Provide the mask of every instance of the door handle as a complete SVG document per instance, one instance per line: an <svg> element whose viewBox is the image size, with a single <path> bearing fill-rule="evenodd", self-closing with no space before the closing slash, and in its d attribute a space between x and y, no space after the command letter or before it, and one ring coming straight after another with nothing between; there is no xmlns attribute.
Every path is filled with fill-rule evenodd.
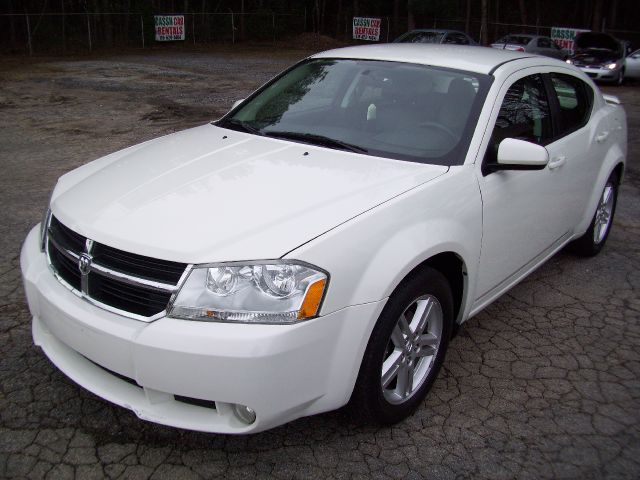
<svg viewBox="0 0 640 480"><path fill-rule="evenodd" d="M566 157L564 156L558 156L549 161L548 166L549 169L552 170L556 169L562 166L566 161Z"/></svg>
<svg viewBox="0 0 640 480"><path fill-rule="evenodd" d="M602 132L595 137L596 142L598 143L602 143L608 138L609 134L609 132L607 131L603 131L605 132Z"/></svg>

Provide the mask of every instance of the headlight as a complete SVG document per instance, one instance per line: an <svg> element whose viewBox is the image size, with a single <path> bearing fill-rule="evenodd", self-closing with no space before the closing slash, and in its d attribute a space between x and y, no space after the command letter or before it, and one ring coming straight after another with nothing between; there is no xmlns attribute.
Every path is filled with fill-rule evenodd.
<svg viewBox="0 0 640 480"><path fill-rule="evenodd" d="M573 64L573 61L570 59L566 59L566 61L565 59L566 63L571 64Z"/></svg>
<svg viewBox="0 0 640 480"><path fill-rule="evenodd" d="M48 206L43 216L42 220L40 224L40 245L41 251L45 252L46 233L50 218L51 214L51 210Z"/></svg>
<svg viewBox="0 0 640 480"><path fill-rule="evenodd" d="M328 274L318 268L301 262L291 261L269 261L265 262L239 262L194 266L168 310L168 317L184 319L225 322L283 324L288 324L316 317L325 294L328 281Z"/></svg>
<svg viewBox="0 0 640 480"><path fill-rule="evenodd" d="M607 65L607 68L611 70L615 69L617 67L617 63L611 63Z"/></svg>

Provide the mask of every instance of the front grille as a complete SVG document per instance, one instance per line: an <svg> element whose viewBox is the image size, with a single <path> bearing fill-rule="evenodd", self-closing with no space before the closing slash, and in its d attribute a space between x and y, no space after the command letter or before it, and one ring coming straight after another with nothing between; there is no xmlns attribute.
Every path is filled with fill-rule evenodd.
<svg viewBox="0 0 640 480"><path fill-rule="evenodd" d="M70 229L52 216L47 231L47 253L50 265L57 275L61 279L78 294L99 305L125 315L144 317L152 317L164 311L187 265L182 263L162 260L122 251L109 246L92 241ZM84 272L81 272L82 257L84 257Z"/></svg>

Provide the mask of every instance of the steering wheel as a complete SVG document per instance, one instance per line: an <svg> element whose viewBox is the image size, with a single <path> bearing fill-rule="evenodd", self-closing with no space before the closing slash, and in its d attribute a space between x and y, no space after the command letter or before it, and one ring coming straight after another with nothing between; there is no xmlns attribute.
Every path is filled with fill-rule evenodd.
<svg viewBox="0 0 640 480"><path fill-rule="evenodd" d="M459 138L457 134L455 133L449 128L443 124L432 121L427 121L419 124L419 127L434 128L443 132L449 136L454 142L457 142Z"/></svg>

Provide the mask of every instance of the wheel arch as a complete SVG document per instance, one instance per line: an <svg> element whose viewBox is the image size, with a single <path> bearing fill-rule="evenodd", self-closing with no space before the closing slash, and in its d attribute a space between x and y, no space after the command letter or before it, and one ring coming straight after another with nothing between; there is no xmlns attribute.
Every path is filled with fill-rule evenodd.
<svg viewBox="0 0 640 480"><path fill-rule="evenodd" d="M427 258L411 269L408 274L403 277L394 290L394 293L405 282L411 277L417 274L425 268L432 268L442 274L446 279L450 286L453 298L454 308L454 319L457 324L461 323L461 314L468 289L468 278L466 266L462 256L453 251L443 251Z"/></svg>
<svg viewBox="0 0 640 480"><path fill-rule="evenodd" d="M625 170L624 153L616 147L611 150L605 159L603 168L601 169L595 184L596 188L594 188L588 201L582 216L582 221L575 230L574 234L574 238L578 238L586 232L590 224L597 207L598 201L605 185L610 176L615 173L618 178L618 183L621 183Z"/></svg>

